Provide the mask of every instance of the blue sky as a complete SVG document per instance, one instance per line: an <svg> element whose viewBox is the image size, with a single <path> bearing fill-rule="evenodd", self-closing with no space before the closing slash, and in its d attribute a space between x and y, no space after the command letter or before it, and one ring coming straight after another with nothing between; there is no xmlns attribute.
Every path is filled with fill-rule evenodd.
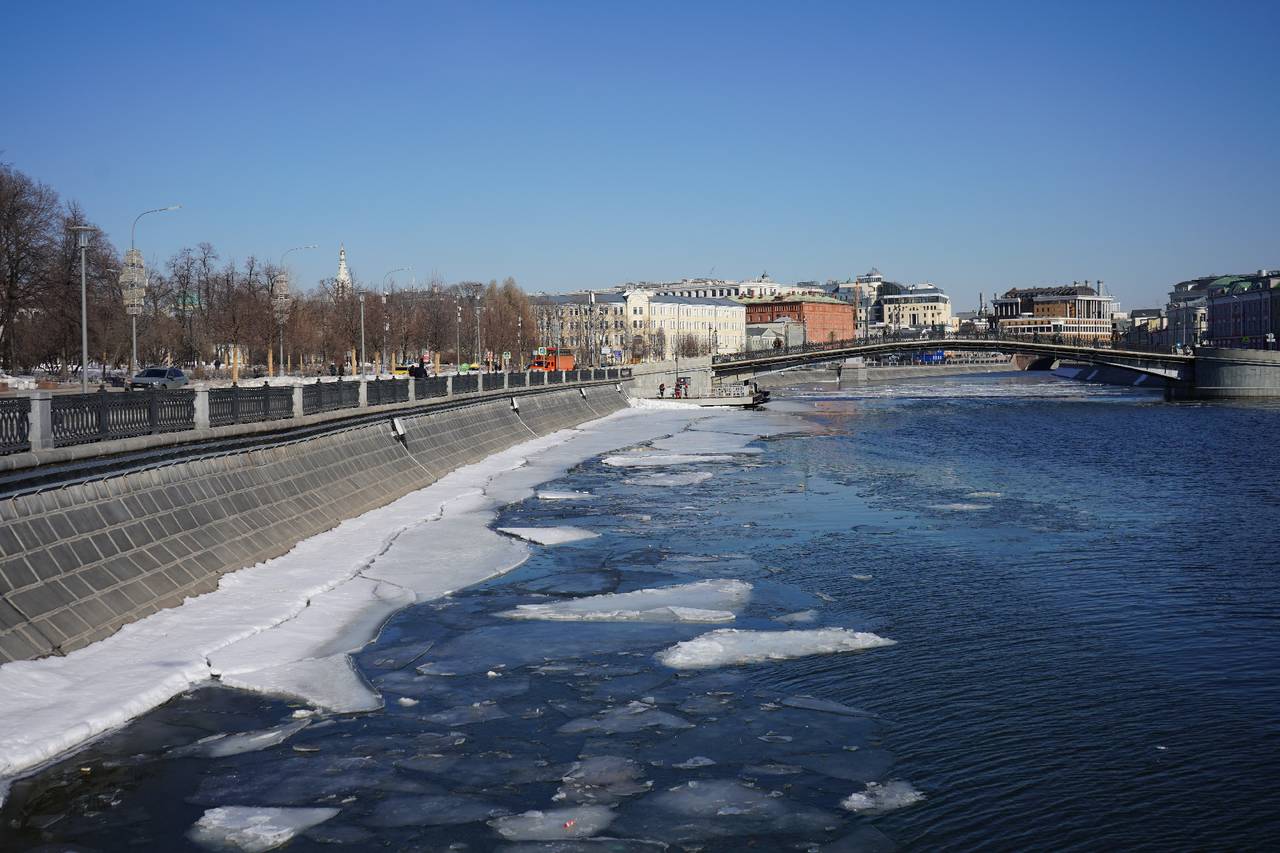
<svg viewBox="0 0 1280 853"><path fill-rule="evenodd" d="M767 270L778 281L842 278L875 266L898 281L932 280L952 294L959 309L1006 287L1102 278L1127 308L1160 304L1171 284L1188 276L1280 266L1280 64L1275 58L1279 3L496 3L11 3L6 10L0 157L78 201L123 249L136 212L180 201L184 210L142 220L137 241L150 261L205 240L227 257L276 259L289 246L316 242L322 249L290 256L297 281L333 275L341 241L358 276L376 285L393 268L412 265L420 279L436 271L448 281L514 276L526 289L551 291L701 275L745 277Z"/></svg>

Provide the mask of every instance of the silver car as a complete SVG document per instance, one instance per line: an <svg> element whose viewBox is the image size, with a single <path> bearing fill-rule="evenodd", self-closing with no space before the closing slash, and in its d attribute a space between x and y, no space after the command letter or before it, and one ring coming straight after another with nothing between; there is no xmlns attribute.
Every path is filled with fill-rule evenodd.
<svg viewBox="0 0 1280 853"><path fill-rule="evenodd" d="M128 387L136 389L146 389L150 388L167 389L180 387L188 383L188 379L181 369L176 368L155 367L142 370L131 379Z"/></svg>

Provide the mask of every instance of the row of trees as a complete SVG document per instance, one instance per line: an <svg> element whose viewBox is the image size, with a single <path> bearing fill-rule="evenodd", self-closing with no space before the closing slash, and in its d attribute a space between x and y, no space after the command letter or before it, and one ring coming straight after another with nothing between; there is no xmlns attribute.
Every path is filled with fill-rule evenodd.
<svg viewBox="0 0 1280 853"><path fill-rule="evenodd" d="M531 303L513 280L448 284L436 280L423 289L378 292L355 286L352 292L339 292L332 278L282 303L273 299L273 285L285 271L252 255L242 260L224 259L209 242L179 251L156 269L148 269L146 296L138 322L138 358L143 364L228 365L234 360L247 367L266 365L269 351L295 368L317 373L361 359L362 334L366 359L413 360L428 352L447 362L483 359L485 352L526 352L539 345ZM9 373L40 370L69 376L80 368L80 260L73 225L93 224L75 202L64 202L55 190L8 165L0 163L0 366ZM111 368L127 367L131 354L131 331L119 280L121 255L101 231L94 230L87 254L90 361Z"/></svg>

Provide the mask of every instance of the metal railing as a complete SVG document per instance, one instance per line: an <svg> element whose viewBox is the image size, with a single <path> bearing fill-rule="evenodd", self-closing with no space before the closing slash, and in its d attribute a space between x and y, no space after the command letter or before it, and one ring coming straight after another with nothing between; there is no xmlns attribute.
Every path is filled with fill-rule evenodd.
<svg viewBox="0 0 1280 853"><path fill-rule="evenodd" d="M359 407L359 382L353 381L322 382L318 379L315 383L303 386L303 411L306 415Z"/></svg>
<svg viewBox="0 0 1280 853"><path fill-rule="evenodd" d="M242 387L234 384L229 388L210 389L209 394L209 422L211 427L260 422L289 418L293 413L293 392L291 387L272 387L265 385L257 387Z"/></svg>
<svg viewBox="0 0 1280 853"><path fill-rule="evenodd" d="M50 402L50 424L54 446L58 447L100 441L191 429L195 427L194 392L183 390L156 390L109 393L103 388L88 394L56 394Z"/></svg>
<svg viewBox="0 0 1280 853"><path fill-rule="evenodd" d="M38 394L39 400L26 396L0 398L0 455L164 433L225 426L289 419L295 415L295 401L299 396L304 416L361 407L360 381L319 381L301 386L232 386L228 388L108 392L105 387L89 394ZM444 397L479 392L481 377L477 374L407 380L377 380L364 382L366 407L376 407ZM507 388L602 380L614 374L619 378L629 378L630 370L583 369L572 372L487 374L484 391L500 394ZM201 408L197 421L197 400Z"/></svg>
<svg viewBox="0 0 1280 853"><path fill-rule="evenodd" d="M26 397L0 399L0 455L25 451L30 448L29 434L30 424L30 398Z"/></svg>
<svg viewBox="0 0 1280 853"><path fill-rule="evenodd" d="M408 380L381 380L380 378L366 383L367 404L371 406L407 402L409 398Z"/></svg>
<svg viewBox="0 0 1280 853"><path fill-rule="evenodd" d="M447 377L434 377L430 378L419 378L415 380L415 398L424 399L435 397L443 397L448 395L449 389L448 385L449 381Z"/></svg>

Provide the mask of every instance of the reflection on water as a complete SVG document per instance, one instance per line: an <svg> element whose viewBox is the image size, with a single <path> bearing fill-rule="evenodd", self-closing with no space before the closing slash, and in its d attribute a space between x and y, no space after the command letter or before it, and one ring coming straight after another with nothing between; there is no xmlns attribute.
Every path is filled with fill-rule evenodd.
<svg viewBox="0 0 1280 853"><path fill-rule="evenodd" d="M514 573L398 614L355 662L385 702L379 713L326 717L296 706L214 687L188 694L13 790L0 846L22 849L52 838L102 849L192 847L187 831L212 807L275 807L294 848L561 849L574 838L616 838L604 850L736 850L750 840L762 849L1065 849L1260 847L1280 826L1268 783L1279 754L1275 553L1278 542L1276 464L1259 442L1277 431L1274 406L1166 405L1150 394L1029 376L984 376L794 397L773 407L802 415L816 429L756 441L757 454L715 454L714 421L700 423L689 461L641 466L588 462L498 518L500 528L583 529L599 536L541 548ZM891 639L894 645L847 645L853 634ZM662 442L641 456L673 455L680 442ZM676 650L692 651L696 667L672 667Z"/></svg>

